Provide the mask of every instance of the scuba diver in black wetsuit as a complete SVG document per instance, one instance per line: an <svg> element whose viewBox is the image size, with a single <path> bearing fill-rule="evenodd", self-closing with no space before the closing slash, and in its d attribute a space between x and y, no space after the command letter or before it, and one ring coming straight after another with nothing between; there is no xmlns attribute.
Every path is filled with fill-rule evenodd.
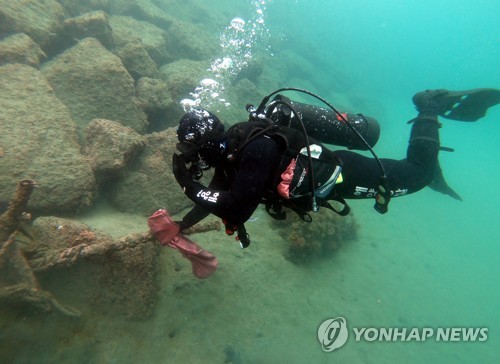
<svg viewBox="0 0 500 364"><path fill-rule="evenodd" d="M500 90L482 89L454 92L443 90L429 90L418 93L412 98L419 115L409 122L412 126L407 156L403 160L378 159L372 149L379 137L379 127L375 119L358 115L340 113L326 101L304 90L283 89L266 96L258 108L248 105L251 120L236 124L227 130L215 115L203 109L195 109L187 113L180 121L177 132L179 143L177 147L181 154L173 154L173 173L186 195L197 204L179 223L181 231L200 221L211 213L223 219L228 234L236 233L242 247L246 247L250 242L244 226L260 203L264 203L268 212L275 218L285 219L284 207L291 208L306 221L311 221L308 211L317 211L319 207L325 207L345 216L350 210L344 199L375 198L375 210L381 213L387 212L390 198L413 193L427 186L458 199L458 194L445 183L438 161L439 150L451 150L440 146L438 116L459 121L475 121L484 116L488 108L500 102ZM316 97L328 105L330 109L298 103L278 95L267 105L272 95L289 90L301 91ZM375 158L370 158L348 150L329 151L322 143L334 144L352 149L370 150ZM203 169L215 168L214 176L207 188L198 182ZM341 209L335 208L329 201L336 201L343 205Z"/></svg>

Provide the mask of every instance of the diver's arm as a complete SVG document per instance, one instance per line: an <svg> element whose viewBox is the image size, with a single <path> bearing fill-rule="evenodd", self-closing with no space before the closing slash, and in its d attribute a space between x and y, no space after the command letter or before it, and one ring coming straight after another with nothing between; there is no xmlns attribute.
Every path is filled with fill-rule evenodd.
<svg viewBox="0 0 500 364"><path fill-rule="evenodd" d="M183 217L182 221L178 222L181 231L189 228L206 218L211 212L197 204ZM226 180L224 172L221 168L215 168L214 174L208 186L212 189L222 189L226 184Z"/></svg>
<svg viewBox="0 0 500 364"><path fill-rule="evenodd" d="M252 201L247 198L247 203L243 204L237 195L229 191L210 189L198 183L189 188L186 188L186 195L199 206L210 213L230 222L235 225L239 225L245 222L251 215L257 207L260 201L260 196L256 196L255 200Z"/></svg>
<svg viewBox="0 0 500 364"><path fill-rule="evenodd" d="M181 233L184 230L189 228L201 221L205 218L211 213L200 206L196 205L181 219L183 220L177 222L179 225Z"/></svg>

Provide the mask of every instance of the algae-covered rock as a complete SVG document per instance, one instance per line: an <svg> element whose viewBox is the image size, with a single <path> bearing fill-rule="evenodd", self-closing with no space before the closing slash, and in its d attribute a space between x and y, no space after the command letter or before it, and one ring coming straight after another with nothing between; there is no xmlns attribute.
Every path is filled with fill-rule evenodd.
<svg viewBox="0 0 500 364"><path fill-rule="evenodd" d="M115 44L118 49L123 47L132 42L140 42L153 60L159 65L172 60L173 58L167 47L166 42L167 33L158 27L148 22L140 21L128 16L110 16L110 23L113 30L113 35Z"/></svg>
<svg viewBox="0 0 500 364"><path fill-rule="evenodd" d="M25 178L34 179L38 186L33 192L30 202L30 210L41 212L74 213L92 203L95 189L95 182L90 163L80 152L74 124L69 111L58 98L42 73L32 67L19 64L9 64L0 67L0 200L8 200L12 194L18 181Z"/></svg>
<svg viewBox="0 0 500 364"><path fill-rule="evenodd" d="M172 99L169 88L166 82L162 80L144 77L139 79L136 86L137 92L137 96L140 101L142 106L146 111L151 112L158 112L165 109L167 107L172 103Z"/></svg>
<svg viewBox="0 0 500 364"><path fill-rule="evenodd" d="M140 234L131 235L116 239L86 225L70 219L49 216L37 218L34 222L32 232L34 245L32 251L28 252L31 266L36 270L41 286L51 292L63 302L81 311L83 315L99 313L107 316L143 320L152 314L155 300L158 290L158 283L156 279L159 245L152 239Z"/></svg>
<svg viewBox="0 0 500 364"><path fill-rule="evenodd" d="M163 80L142 77L136 84L137 96L140 101L143 108L148 115L149 127L149 131L158 131L163 130L172 125L173 127L171 118L167 117L170 108L179 107L179 103L173 100L167 83Z"/></svg>
<svg viewBox="0 0 500 364"><path fill-rule="evenodd" d="M233 85L229 85L225 89L224 99L230 103L230 107L224 107L219 103L214 103L214 106L219 106L213 110L226 125L231 125L238 122L248 120L248 112L244 106L250 104L258 105L264 96L250 80L243 78Z"/></svg>
<svg viewBox="0 0 500 364"><path fill-rule="evenodd" d="M57 0L64 8L67 13L71 16L75 17L83 14L90 11L101 10L109 13L110 5L111 0Z"/></svg>
<svg viewBox="0 0 500 364"><path fill-rule="evenodd" d="M145 145L144 138L131 129L113 121L102 119L93 119L86 129L86 141L85 153L90 158L96 179L101 183L107 180L123 175L123 170L143 149Z"/></svg>
<svg viewBox="0 0 500 364"><path fill-rule="evenodd" d="M168 127L175 126L185 112L181 106L180 101L186 98L192 98L191 94L200 85L200 81L208 77L214 77L208 70L209 66L209 61L195 61L187 59L182 59L165 65L160 68L161 74L161 78L166 81L171 95L174 102L166 109L166 113L169 117L165 119L164 127Z"/></svg>
<svg viewBox="0 0 500 364"><path fill-rule="evenodd" d="M169 14L176 14L169 12L168 13L155 4L155 2L150 0L111 0L111 12L116 15L126 15L155 25L165 30L167 30L174 21L174 17Z"/></svg>
<svg viewBox="0 0 500 364"><path fill-rule="evenodd" d="M196 87L199 86L201 80L208 77L213 77L208 70L209 66L209 61L195 61L187 59L182 59L177 61L163 65L160 69L162 78L167 82L173 98L179 101L184 98L189 97L190 92L193 92Z"/></svg>
<svg viewBox="0 0 500 364"><path fill-rule="evenodd" d="M282 221L274 220L274 224L279 230L283 238L290 243L288 248L284 253L285 257L295 263L305 263L330 256L337 251L348 242L357 239L358 225L352 213L343 217L333 212L326 208L320 208L319 212L313 213L311 211L312 222L307 223L300 219L297 213L287 209L287 217L286 221Z"/></svg>
<svg viewBox="0 0 500 364"><path fill-rule="evenodd" d="M0 36L12 33L24 33L30 36L47 53L57 39L57 34L62 28L64 17L64 9L56 0L26 0L20 1L4 0L0 0Z"/></svg>
<svg viewBox="0 0 500 364"><path fill-rule="evenodd" d="M218 34L224 25L229 25L231 19L237 16L243 16L248 13L248 7L249 3L244 1L223 1L223 2L199 0L186 0L182 1L174 0L139 0L142 1L154 2L166 13L175 15L175 21L181 21L191 23L202 28L206 33Z"/></svg>
<svg viewBox="0 0 500 364"><path fill-rule="evenodd" d="M176 55L176 59L185 58L195 60L204 60L214 58L220 50L219 41L215 35L207 32L202 28L190 23L177 21L170 26L168 33L168 45L170 52Z"/></svg>
<svg viewBox="0 0 500 364"><path fill-rule="evenodd" d="M78 125L80 137L84 135L84 129L92 119L101 118L117 121L139 132L144 131L147 125L146 116L139 106L135 96L134 81L123 65L119 58L104 48L99 41L93 38L86 38L73 47L43 65L42 70L54 89L58 97L63 101L70 111L73 119Z"/></svg>
<svg viewBox="0 0 500 364"><path fill-rule="evenodd" d="M8 63L21 63L36 67L44 60L46 56L37 43L36 43L27 35L23 33L17 33L0 40L0 65Z"/></svg>
<svg viewBox="0 0 500 364"><path fill-rule="evenodd" d="M111 27L109 23L108 15L103 11L92 11L73 18L67 19L63 22L64 28L63 30L64 36L69 42L76 42L85 38L92 37L98 40L107 48L111 48L113 45L113 36Z"/></svg>
<svg viewBox="0 0 500 364"><path fill-rule="evenodd" d="M150 77L154 78L159 75L159 71L155 62L153 61L141 42L138 40L132 41L118 48L114 48L114 53L122 60L123 64L132 77L136 80L140 79L142 77Z"/></svg>
<svg viewBox="0 0 500 364"><path fill-rule="evenodd" d="M109 197L112 204L122 212L138 213L148 216L159 208L166 207L172 215L193 204L186 197L172 174L172 168L171 159L178 141L175 128L170 128L162 132L146 135L146 149L126 171L125 176L109 187Z"/></svg>

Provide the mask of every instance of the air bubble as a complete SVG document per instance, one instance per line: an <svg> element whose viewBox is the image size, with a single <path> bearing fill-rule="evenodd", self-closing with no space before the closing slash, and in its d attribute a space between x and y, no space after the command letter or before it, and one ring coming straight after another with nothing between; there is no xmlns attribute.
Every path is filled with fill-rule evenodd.
<svg viewBox="0 0 500 364"><path fill-rule="evenodd" d="M265 43L269 35L269 31L265 25L266 4L270 3L271 0L266 1L260 0L251 0L253 15L246 21L238 17L233 18L220 34L220 46L223 54L212 62L208 70L211 74L210 78L203 79L190 95L194 100L188 99L180 101L184 109L191 107L202 107L216 112L220 112L222 108L228 108L231 104L225 99L226 87L231 87L231 84L240 72L245 69L252 60L256 46L269 51L269 46ZM185 100L191 100L189 103Z"/></svg>
<svg viewBox="0 0 500 364"><path fill-rule="evenodd" d="M232 28L233 28L239 31L243 31L245 26L245 22L243 19L239 18L233 18L230 23Z"/></svg>

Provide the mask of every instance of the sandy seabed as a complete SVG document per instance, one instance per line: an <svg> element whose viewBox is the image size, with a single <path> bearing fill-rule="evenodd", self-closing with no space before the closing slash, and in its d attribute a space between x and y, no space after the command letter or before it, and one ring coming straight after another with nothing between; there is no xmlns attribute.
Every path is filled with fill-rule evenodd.
<svg viewBox="0 0 500 364"><path fill-rule="evenodd" d="M160 289L153 316L145 321L128 321L85 312L79 324L64 320L55 325L49 318L40 323L35 317L19 321L9 328L11 348L18 350L14 362L123 363L298 363L311 362L320 363L343 362L360 363L405 362L466 362L475 357L493 360L495 353L494 338L482 343L437 343L431 340L424 342L356 342L353 334L344 347L330 353L323 352L317 337L317 329L323 320L340 316L345 317L349 328L354 327L426 327L492 325L493 307L486 301L477 303L472 313L469 306L473 296L482 290L468 285L471 281L487 275L487 271L457 272L453 256L459 251L446 251L456 242L438 214L415 217L415 211L423 211L429 192L423 192L421 198L406 197L407 204L393 202L392 214L381 216L370 210L371 206L365 201L351 203L361 227L358 240L345 245L332 256L308 264L296 265L283 258L287 245L263 209L256 211L254 221L246 224L253 241L249 249L241 250L234 238L225 235L222 231L192 235L192 239L219 258L219 270L209 279L199 280L192 276L190 264L173 249L163 247L161 251L159 275ZM117 213L105 205L80 219L94 228L119 236L131 232L141 232L147 230L145 217ZM24 346L14 336L30 333L35 336L44 333L36 347ZM430 229L420 229L425 223ZM461 262L465 257L455 257Z"/></svg>

